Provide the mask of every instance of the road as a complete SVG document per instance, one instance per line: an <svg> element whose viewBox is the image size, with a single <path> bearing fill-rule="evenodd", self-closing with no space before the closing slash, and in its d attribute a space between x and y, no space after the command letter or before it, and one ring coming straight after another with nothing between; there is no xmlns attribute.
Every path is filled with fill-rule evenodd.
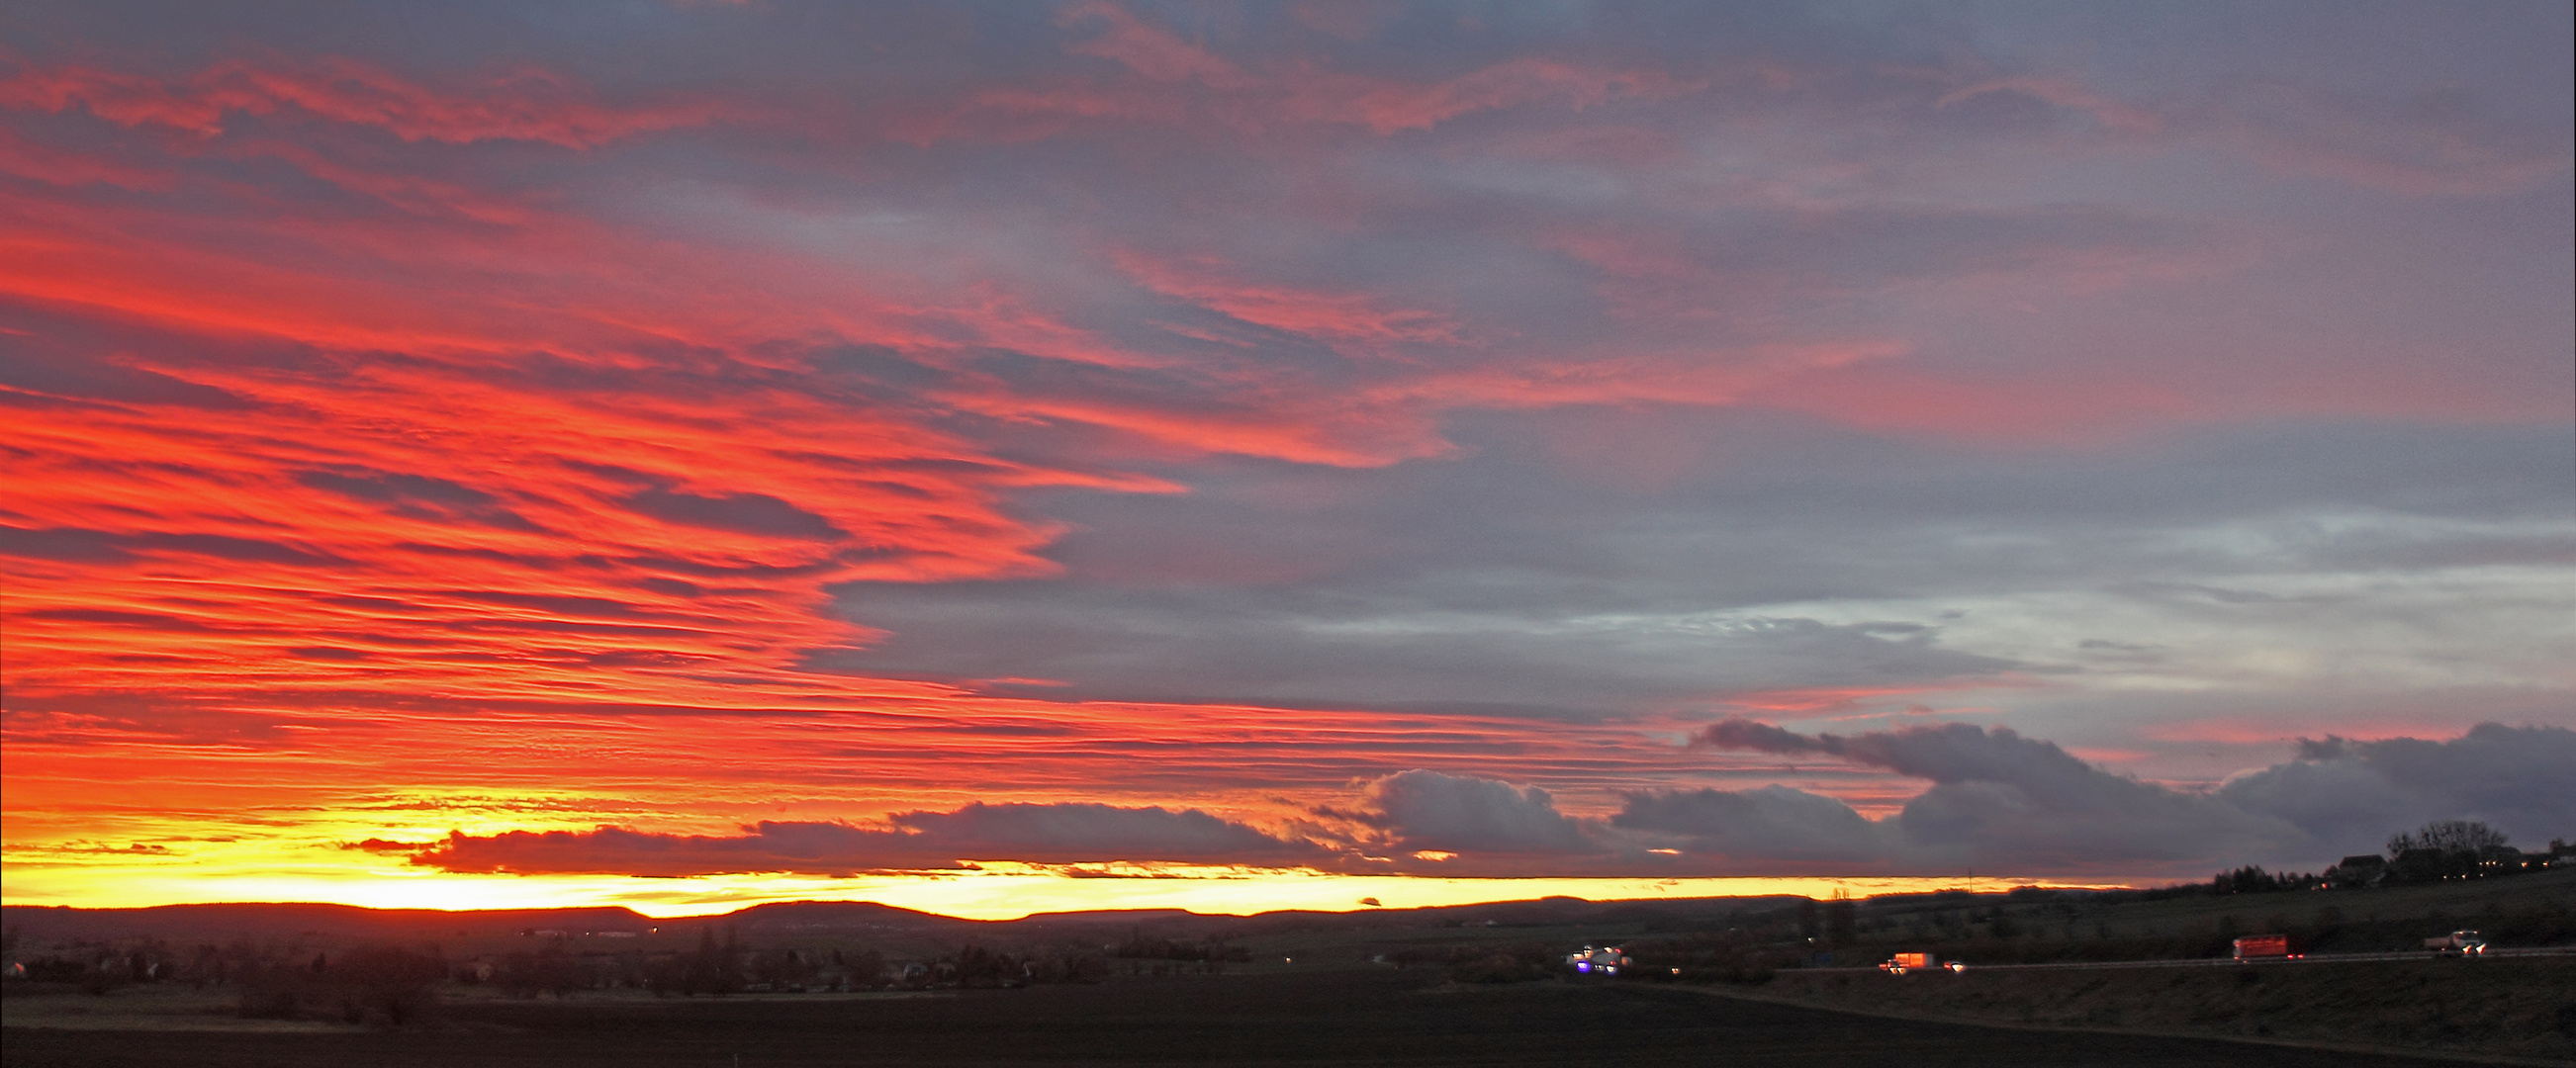
<svg viewBox="0 0 2576 1068"><path fill-rule="evenodd" d="M2171 968L2243 966L2247 965L2276 966L2379 961L2417 961L2437 958L2432 952L2419 950L2404 952L2313 954L2292 959L2258 958L2242 961L2231 958L2207 958L2119 961L2100 961L2017 964L1965 964L1966 969L1976 971ZM2576 957L2576 947L2524 947L2520 948L2490 948L2483 958ZM1881 970L1877 965L1857 967L1830 967L1797 969L1801 972L1869 972ZM2464 958L2472 963L2481 958Z"/></svg>

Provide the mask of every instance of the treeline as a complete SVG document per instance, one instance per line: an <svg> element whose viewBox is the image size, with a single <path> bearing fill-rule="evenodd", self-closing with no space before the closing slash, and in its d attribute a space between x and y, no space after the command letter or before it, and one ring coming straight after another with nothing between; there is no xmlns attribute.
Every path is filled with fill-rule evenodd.
<svg viewBox="0 0 2576 1068"><path fill-rule="evenodd" d="M1133 933L1127 940L1109 948L1112 956L1125 960L1160 960L1214 963L1247 963L1252 959L1250 950L1246 947L1230 945L1222 939L1183 940L1144 937L1141 933Z"/></svg>
<svg viewBox="0 0 2576 1068"><path fill-rule="evenodd" d="M2209 888L2212 893L2223 895L2317 889L2327 885L2327 877L2311 873L2269 872L2259 866L2249 865L2232 871L2219 873L2212 881Z"/></svg>
<svg viewBox="0 0 2576 1068"><path fill-rule="evenodd" d="M355 1024L396 1027L423 1023L435 1016L439 1003L437 988L449 975L449 964L433 950L425 952L388 945L362 947L334 958L328 953L316 953L309 963L265 962L243 970L234 981L239 987L239 1013L245 1017L279 1019L322 1019Z"/></svg>
<svg viewBox="0 0 2576 1068"><path fill-rule="evenodd" d="M1563 952L1549 944L1531 943L1518 945L1467 944L1438 946L1410 945L1370 956L1373 963L1401 968L1430 967L1446 968L1452 981L1484 984L1529 981L1570 974Z"/></svg>
<svg viewBox="0 0 2576 1068"><path fill-rule="evenodd" d="M156 940L128 946L78 945L20 962L24 981L71 986L95 995L137 985L184 984L195 990L230 989L236 992L238 1013L249 1018L306 1019L400 1027L421 1022L436 1014L438 985L451 977L453 967L435 948L417 949L387 944L367 945L341 952L306 952L300 947L256 946L242 940L225 946L206 944L181 953Z"/></svg>
<svg viewBox="0 0 2576 1068"><path fill-rule="evenodd" d="M2511 876L2542 871L2576 862L2576 846L2562 839L2552 840L2545 851L2526 852L2509 844L2507 836L2478 821L2435 821L2413 831L2395 834L2386 842L2386 854L2353 855L2321 874L2273 873L2252 865L2219 874L2206 885L2208 892L2224 895L2323 889L2356 889L2386 885Z"/></svg>
<svg viewBox="0 0 2576 1068"><path fill-rule="evenodd" d="M183 951L156 940L66 944L42 955L22 956L16 931L6 933L6 953L16 963L8 979L101 994L132 985L174 984L231 992L244 1017L323 1020L403 1028L436 1016L442 986L477 987L513 997L567 996L588 990L633 989L667 996L1014 987L1043 983L1097 983L1112 974L1108 955L1099 945L999 949L973 944L922 959L894 960L871 948L744 945L731 929L721 940L708 928L694 950L576 950L568 938L547 938L528 949L455 961L433 946L364 945L317 948L308 942L205 944ZM1195 961L1249 960L1248 950L1217 944L1148 942L1124 948Z"/></svg>
<svg viewBox="0 0 2576 1068"><path fill-rule="evenodd" d="M698 949L690 953L628 954L613 959L613 974L568 987L546 986L557 994L587 987L635 986L668 996L904 990L1009 988L1046 983L1086 983L1104 980L1111 971L1102 952L1081 947L1045 947L1010 952L970 943L951 953L913 960L894 960L873 949L774 947L756 950L744 947L730 929L720 944L711 930L703 931ZM525 992L506 967L496 972L495 980L513 992Z"/></svg>

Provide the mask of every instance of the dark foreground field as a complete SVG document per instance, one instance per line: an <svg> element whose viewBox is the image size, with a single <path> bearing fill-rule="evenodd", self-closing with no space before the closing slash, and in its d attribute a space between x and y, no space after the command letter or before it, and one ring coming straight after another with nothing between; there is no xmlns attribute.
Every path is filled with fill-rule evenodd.
<svg viewBox="0 0 2576 1068"><path fill-rule="evenodd" d="M2576 1063L2576 958L2271 963L2266 965L2159 969L1971 970L1961 974L1919 971L1900 977L1875 973L1789 972L1744 994L1820 1007L2008 1024L2172 1031L2525 1057L2551 1063Z"/></svg>
<svg viewBox="0 0 2576 1068"><path fill-rule="evenodd" d="M1491 987L1440 986L1423 974L1379 970L1114 980L1109 983L868 1000L686 1000L490 1002L449 1007L440 1026L426 1030L295 1034L9 1029L0 1061L9 1066L211 1066L616 1065L727 1068L835 1064L1108 1064L1173 1063L1415 1065L1970 1065L2271 1066L2353 1068L2425 1064L2406 1058L2189 1039L2024 1031L1886 1019L1719 998L1670 986L1547 982Z"/></svg>

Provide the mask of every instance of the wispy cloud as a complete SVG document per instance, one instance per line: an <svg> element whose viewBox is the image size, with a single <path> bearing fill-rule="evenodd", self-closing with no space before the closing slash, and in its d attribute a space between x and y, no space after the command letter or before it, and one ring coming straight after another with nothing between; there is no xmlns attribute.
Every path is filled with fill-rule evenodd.
<svg viewBox="0 0 2576 1068"><path fill-rule="evenodd" d="M265 20L200 8L33 4L0 29L0 568L5 571L11 841L159 841L155 806L217 819L173 786L142 785L114 815L72 803L113 782L220 784L221 805L309 820L390 773L426 789L518 794L559 781L573 806L462 827L339 827L312 836L478 850L641 846L591 829L632 824L687 858L794 854L743 825L854 827L832 862L1040 842L1166 842L1190 859L1277 849L1376 850L1396 867L1668 864L1630 839L1657 833L1728 858L1804 833L1816 859L2022 854L2072 865L2196 857L2195 819L2254 849L2325 834L2316 818L2243 800L2305 774L2386 777L2398 811L2514 806L2398 772L2397 748L2311 759L2206 795L2106 773L2033 738L2135 758L2123 771L2213 784L2294 734L2563 720L2570 559L2566 75L2556 8L2353 20L2274 11L1897 13L1863 26L1823 9L1185 7L1093 1L1052 5L748 5L458 6L433 23L367 6ZM1853 723L1845 752L1680 750L1672 742L1731 714ZM925 788L913 759L959 776Z"/></svg>

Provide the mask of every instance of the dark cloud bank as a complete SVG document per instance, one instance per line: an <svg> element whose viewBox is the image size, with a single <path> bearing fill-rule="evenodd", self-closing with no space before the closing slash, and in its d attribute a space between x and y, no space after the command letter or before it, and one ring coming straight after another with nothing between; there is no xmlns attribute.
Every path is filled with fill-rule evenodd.
<svg viewBox="0 0 2576 1068"><path fill-rule="evenodd" d="M680 836L618 829L451 837L415 854L413 863L457 872L669 874L772 871L819 874L952 868L977 859L1075 865L1122 861L1315 867L1339 871L1474 875L1785 875L1938 874L1970 867L2020 876L2135 876L2250 864L2319 867L2346 853L2374 851L2388 833L2435 819L2481 819L2527 844L2576 833L2576 730L2483 723L2457 739L2300 740L2295 757L2198 794L2114 774L2010 729L1948 724L1845 736L1800 733L1733 718L1701 730L1694 746L1836 759L1931 782L1896 814L1873 821L1835 798L1786 787L1632 793L1606 820L1565 815L1542 788L1418 769L1363 782L1351 809L1320 808L1292 826L1268 830L1192 809L1126 808L1087 803L969 805L952 812L904 811L871 828L841 823L761 822L734 836Z"/></svg>

